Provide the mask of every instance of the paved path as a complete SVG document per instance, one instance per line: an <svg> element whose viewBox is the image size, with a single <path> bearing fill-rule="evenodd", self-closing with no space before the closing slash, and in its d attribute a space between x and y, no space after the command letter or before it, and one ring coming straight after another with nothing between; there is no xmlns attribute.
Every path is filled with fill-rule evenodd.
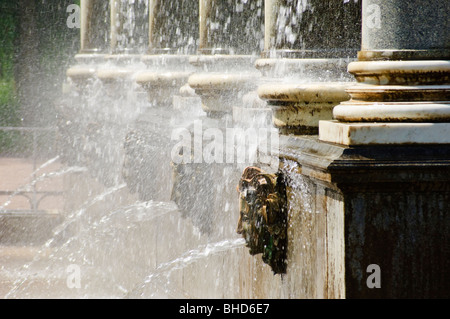
<svg viewBox="0 0 450 319"><path fill-rule="evenodd" d="M10 158L0 158L0 192L14 192L25 187L30 184L33 180L32 174L34 170L32 159ZM14 210L28 210L31 208L28 200L23 196L14 196L12 199L10 195L0 195L0 208L10 201L10 203L4 208ZM63 181L62 177L45 179L35 184L37 191L44 192L58 192L63 191ZM53 196L43 199L38 209L49 210L61 210L63 206L62 196L56 197ZM57 161L44 168L37 173L37 177L60 170L62 166ZM37 168L45 162L42 161L37 163Z"/></svg>

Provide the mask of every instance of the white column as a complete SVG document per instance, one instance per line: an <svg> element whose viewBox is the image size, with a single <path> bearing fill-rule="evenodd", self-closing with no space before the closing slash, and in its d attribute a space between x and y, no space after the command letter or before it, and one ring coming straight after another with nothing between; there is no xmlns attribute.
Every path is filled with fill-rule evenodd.
<svg viewBox="0 0 450 319"><path fill-rule="evenodd" d="M419 144L450 143L450 50L448 42L450 31L446 26L450 12L450 1L430 0L424 8L420 0L363 0L363 28L362 49L358 55L359 59L349 65L348 71L354 75L358 83L347 90L351 97L350 101L342 103L333 109L335 121L322 121L319 126L320 140L347 145L388 144Z"/></svg>
<svg viewBox="0 0 450 319"><path fill-rule="evenodd" d="M210 49L210 45L208 39L208 26L209 28L208 22L211 12L212 4L212 0L199 0L199 51Z"/></svg>
<svg viewBox="0 0 450 319"><path fill-rule="evenodd" d="M276 27L277 15L279 8L280 0L265 0L265 26L264 47L265 55L269 54L270 50L274 48L276 35Z"/></svg>
<svg viewBox="0 0 450 319"><path fill-rule="evenodd" d="M154 32L156 19L155 18L156 13L158 5L160 0L149 0L149 36L149 45L148 52L150 53L154 48Z"/></svg>
<svg viewBox="0 0 450 319"><path fill-rule="evenodd" d="M91 0L81 0L81 27L80 32L81 40L80 38L81 46L81 50L79 50L83 53L91 49L92 49L91 44L89 40L91 31L89 27L89 22L91 18L93 1Z"/></svg>
<svg viewBox="0 0 450 319"><path fill-rule="evenodd" d="M116 51L118 43L118 35L120 32L121 25L120 20L120 1L118 0L110 0L110 15L111 13L110 22L110 42L111 50L113 53Z"/></svg>

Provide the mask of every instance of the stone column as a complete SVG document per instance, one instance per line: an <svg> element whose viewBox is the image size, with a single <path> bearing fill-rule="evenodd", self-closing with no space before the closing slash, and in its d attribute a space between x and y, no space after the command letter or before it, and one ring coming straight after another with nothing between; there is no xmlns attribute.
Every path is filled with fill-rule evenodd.
<svg viewBox="0 0 450 319"><path fill-rule="evenodd" d="M320 121L319 136L280 136L281 158L287 162L294 160L298 165L301 176L309 183L301 189L302 203L311 203L316 210L315 219L323 218L323 223L314 225L311 233L318 233L325 228L328 269L328 297L339 296L350 298L448 298L449 238L450 185L449 76L449 2L437 0L428 1L404 0L363 0L362 48L358 55L358 60L349 64L348 69L355 76L358 83L353 83L347 90L352 99L334 108L335 121ZM298 205L299 216L312 216L302 206Z"/></svg>
<svg viewBox="0 0 450 319"><path fill-rule="evenodd" d="M107 24L108 10L109 5L108 2L97 0L82 0L81 3L81 30L80 28L81 44L80 53L84 54L95 53L104 53L107 47L108 29L109 29Z"/></svg>
<svg viewBox="0 0 450 319"><path fill-rule="evenodd" d="M90 24L89 22L91 18L92 14L92 8L93 4L92 0L84 0L80 2L81 6L81 18L80 41L81 45L80 52L84 52L89 51L93 49L91 43L90 38L92 30L91 28L90 30Z"/></svg>
<svg viewBox="0 0 450 319"><path fill-rule="evenodd" d="M400 0L381 1L377 0L363 0L362 50L358 54L358 61L350 63L348 69L359 83L347 90L352 100L340 104L333 111L336 121L325 121L320 123L320 140L347 145L384 144L450 144L450 30L447 25L450 14L450 2L438 0L427 1L426 6L419 0L410 1Z"/></svg>
<svg viewBox="0 0 450 319"><path fill-rule="evenodd" d="M265 23L264 46L264 52L268 52L274 47L274 43L276 36L276 14L279 10L278 11L279 5L279 0L265 0Z"/></svg>
<svg viewBox="0 0 450 319"><path fill-rule="evenodd" d="M154 36L156 25L156 18L157 12L160 6L160 0L149 0L149 28L148 35L149 39L148 41L149 43L148 52L152 52L153 49L155 45L154 43L155 39L155 34Z"/></svg>
<svg viewBox="0 0 450 319"><path fill-rule="evenodd" d="M147 49L148 31L146 27L148 23L149 4L149 0L143 1L128 2L123 0L110 0L110 30L111 52L114 54L140 54Z"/></svg>
<svg viewBox="0 0 450 319"><path fill-rule="evenodd" d="M215 0L199 0L199 44L198 55L191 57L190 63L196 67L198 71L189 78L189 84L202 99L202 108L208 114L214 117L232 113L234 107L241 105L243 96L256 88L256 83L261 74L254 69L254 63L256 56L260 54L263 34L262 28L263 16L263 0L252 1L234 0L230 2Z"/></svg>
<svg viewBox="0 0 450 319"><path fill-rule="evenodd" d="M118 35L120 31L120 20L119 16L120 8L120 4L119 0L110 0L110 40L111 52L115 52L117 48L118 42Z"/></svg>
<svg viewBox="0 0 450 319"><path fill-rule="evenodd" d="M273 113L273 123L282 133L305 134L317 134L319 120L332 119L332 108L341 102L349 99L349 95L345 91L353 79L346 72L348 62L354 60L359 46L360 32L358 32L360 3L351 2L347 3L339 2L326 3L322 1L310 0L306 1L288 0L266 0L265 5L265 48L261 58L256 63L256 67L262 72L265 77L258 89L258 94L260 98L267 102Z"/></svg>
<svg viewBox="0 0 450 319"><path fill-rule="evenodd" d="M147 68L138 72L135 79L138 84L147 92L148 100L155 106L172 107L173 98L180 93L180 89L187 83L189 76L193 73L194 69L189 62L189 57L197 51L199 5L197 1L172 0L171 1L153 0L149 0L149 42L147 54L141 56L141 61L144 62Z"/></svg>
<svg viewBox="0 0 450 319"><path fill-rule="evenodd" d="M96 75L102 82L110 87L109 92L114 96L127 94L125 89L118 89L125 81L132 80L132 77L139 67L138 64L140 62L141 54L147 49L148 33L148 6L149 0L131 2L126 0L110 0L110 54L105 57L106 61L113 62L98 69Z"/></svg>
<svg viewBox="0 0 450 319"><path fill-rule="evenodd" d="M108 44L109 26L108 22L109 12L109 2L100 0L81 0L81 17L80 40L80 52L74 58L79 64L68 69L66 73L69 78L79 87L83 87L88 79L93 78L95 75L97 65L105 61L105 57L108 49Z"/></svg>
<svg viewBox="0 0 450 319"><path fill-rule="evenodd" d="M208 40L208 30L209 20L211 12L211 8L212 0L199 0L199 52L201 52L206 49L210 46Z"/></svg>

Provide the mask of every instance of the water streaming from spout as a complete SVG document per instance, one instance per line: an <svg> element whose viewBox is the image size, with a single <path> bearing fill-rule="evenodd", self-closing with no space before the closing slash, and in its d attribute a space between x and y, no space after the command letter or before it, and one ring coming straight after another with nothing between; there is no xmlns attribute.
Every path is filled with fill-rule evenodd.
<svg viewBox="0 0 450 319"><path fill-rule="evenodd" d="M12 273L14 281L5 298L28 296L33 276L39 274L51 287L53 272L64 279L67 262L78 264L83 270L84 289L77 295L98 296L104 292L115 297L159 297L147 289L153 285L160 285L168 294L197 295L181 284L169 285L169 278L178 270L189 271L186 281L205 275L207 268L222 269L232 278L236 269L248 254L236 256L236 251L245 245L244 239L234 239L239 212L236 186L243 168L235 163L224 165L197 163L181 166L174 172L170 156L170 136L174 129L182 127L190 131L192 123L197 120L204 121L204 130L238 127L229 114L219 119L206 118L200 102L187 110L180 103L180 110L171 108L172 97L158 81L151 82L150 93L135 81L140 73L167 74L186 69L190 72L214 70L207 63L197 71L182 54L196 54L199 47L199 1L159 1L154 25L149 25L149 10L154 0L116 0L96 2L91 17L90 49L113 54L78 65L94 69L93 76L77 87L74 83L58 111L60 132L63 136L63 154L48 161L32 173L33 180L15 191L0 208L0 214L19 193L28 190L43 180L84 172L77 180L68 180L71 192L67 197L75 202L65 213L64 219L53 231L31 260ZM234 1L213 1L215 8L208 17L209 30L207 36L206 59L209 52L245 54L256 58L264 46L264 0L238 0ZM313 24L319 17L312 12L325 6L320 0L282 0L276 23L276 38L273 44L284 44L283 49L308 49L308 45L317 45L312 49L322 49L326 41L306 36L312 30L320 35L324 25ZM284 167L293 196L300 198L305 211L311 210L306 182L297 171L297 163L291 162ZM272 127L272 118L255 111L254 120L242 116L242 127ZM237 88L231 95L240 96L249 93L243 101L248 111L267 107L259 100L257 92L242 92ZM62 170L33 177L58 160L68 163ZM222 296L237 296L242 282L227 283L230 291ZM285 77L292 64L278 64L276 72ZM307 83L312 78L297 67L293 73ZM114 17L105 13L112 5L117 5ZM253 62L241 72L255 72ZM226 64L222 71L230 73L235 66ZM257 149L249 148L249 152L256 157ZM195 91L188 96L200 99ZM148 31L151 27L154 31L149 40ZM110 30L110 19L117 19ZM140 104L137 95L146 97ZM166 102L163 108L154 101ZM214 260L223 255L229 260ZM177 190L179 202L173 199ZM199 285L193 289L209 289ZM176 182L182 186L174 191ZM336 27L332 34L342 31ZM60 298L67 291L62 288ZM217 279L215 271L210 278ZM269 269L269 280L273 277ZM96 190L92 196L91 187Z"/></svg>
<svg viewBox="0 0 450 319"><path fill-rule="evenodd" d="M312 195L306 179L303 175L299 173L299 163L289 160L285 160L285 165L282 170L284 174L286 180L286 184L291 188L291 192L289 196L291 197L289 202L293 205L292 209L296 205L301 205L303 212L308 213L312 213L314 204L311 201L313 197Z"/></svg>
<svg viewBox="0 0 450 319"><path fill-rule="evenodd" d="M163 274L168 277L172 271L185 268L191 264L214 255L245 246L245 241L242 237L238 239L228 239L213 243L209 243L190 250L186 252L179 257L168 262L160 264L153 272L144 279L142 283L137 286L127 293L126 297L130 298L143 297L142 294L146 286Z"/></svg>
<svg viewBox="0 0 450 319"><path fill-rule="evenodd" d="M53 237L52 237L44 243L30 262L27 263L22 266L23 269L28 269L42 257L57 239L57 236L67 229L67 227L79 219L86 211L90 207L101 201L106 200L104 199L127 186L124 184L120 185L116 186L108 189L104 192L96 196L88 201L82 205L80 209L72 213L59 225L53 230ZM5 296L5 298L15 297L15 293L26 283L28 278L20 278L15 281L12 288Z"/></svg>
<svg viewBox="0 0 450 319"><path fill-rule="evenodd" d="M16 189L7 199L0 207L0 214L4 213L4 209L11 203L12 199L23 192L28 192L32 191L31 187L34 187L37 183L53 178L61 177L68 174L75 173L80 173L88 171L85 167L77 167L73 166L71 167L63 168L63 169L55 172L45 173L37 177L27 184ZM35 174L55 161L50 160L39 168L34 172L33 172L31 176L35 175Z"/></svg>
<svg viewBox="0 0 450 319"><path fill-rule="evenodd" d="M157 202L153 201L143 202L139 202L139 201L130 205L124 206L110 212L100 215L98 219L90 219L88 227L85 227L78 232L68 238L66 238L64 242L57 247L57 254L65 250L63 249L70 248L70 244L76 240L87 241L88 236L95 236L104 233L108 233L115 229L123 227L128 227L133 224L136 223L148 222L161 217L178 209L174 203L170 202ZM60 232L56 231L54 235L58 235ZM67 229L68 224L64 225ZM55 253L51 255L57 255Z"/></svg>
<svg viewBox="0 0 450 319"><path fill-rule="evenodd" d="M60 159L60 155L58 155L53 158L49 160L40 166L33 172L32 172L31 176L33 176L43 169L59 160Z"/></svg>

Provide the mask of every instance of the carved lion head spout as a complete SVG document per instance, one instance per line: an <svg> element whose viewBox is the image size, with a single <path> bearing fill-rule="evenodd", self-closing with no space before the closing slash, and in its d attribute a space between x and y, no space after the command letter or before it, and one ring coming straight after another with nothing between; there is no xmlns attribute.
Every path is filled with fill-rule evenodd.
<svg viewBox="0 0 450 319"><path fill-rule="evenodd" d="M280 173L274 174L268 174L258 167L249 167L245 169L238 186L238 191L240 195L240 215L237 229L237 233L242 235L246 242L251 255L262 254L263 261L271 266L275 274L286 272L287 225L287 209L286 192L283 178Z"/></svg>

